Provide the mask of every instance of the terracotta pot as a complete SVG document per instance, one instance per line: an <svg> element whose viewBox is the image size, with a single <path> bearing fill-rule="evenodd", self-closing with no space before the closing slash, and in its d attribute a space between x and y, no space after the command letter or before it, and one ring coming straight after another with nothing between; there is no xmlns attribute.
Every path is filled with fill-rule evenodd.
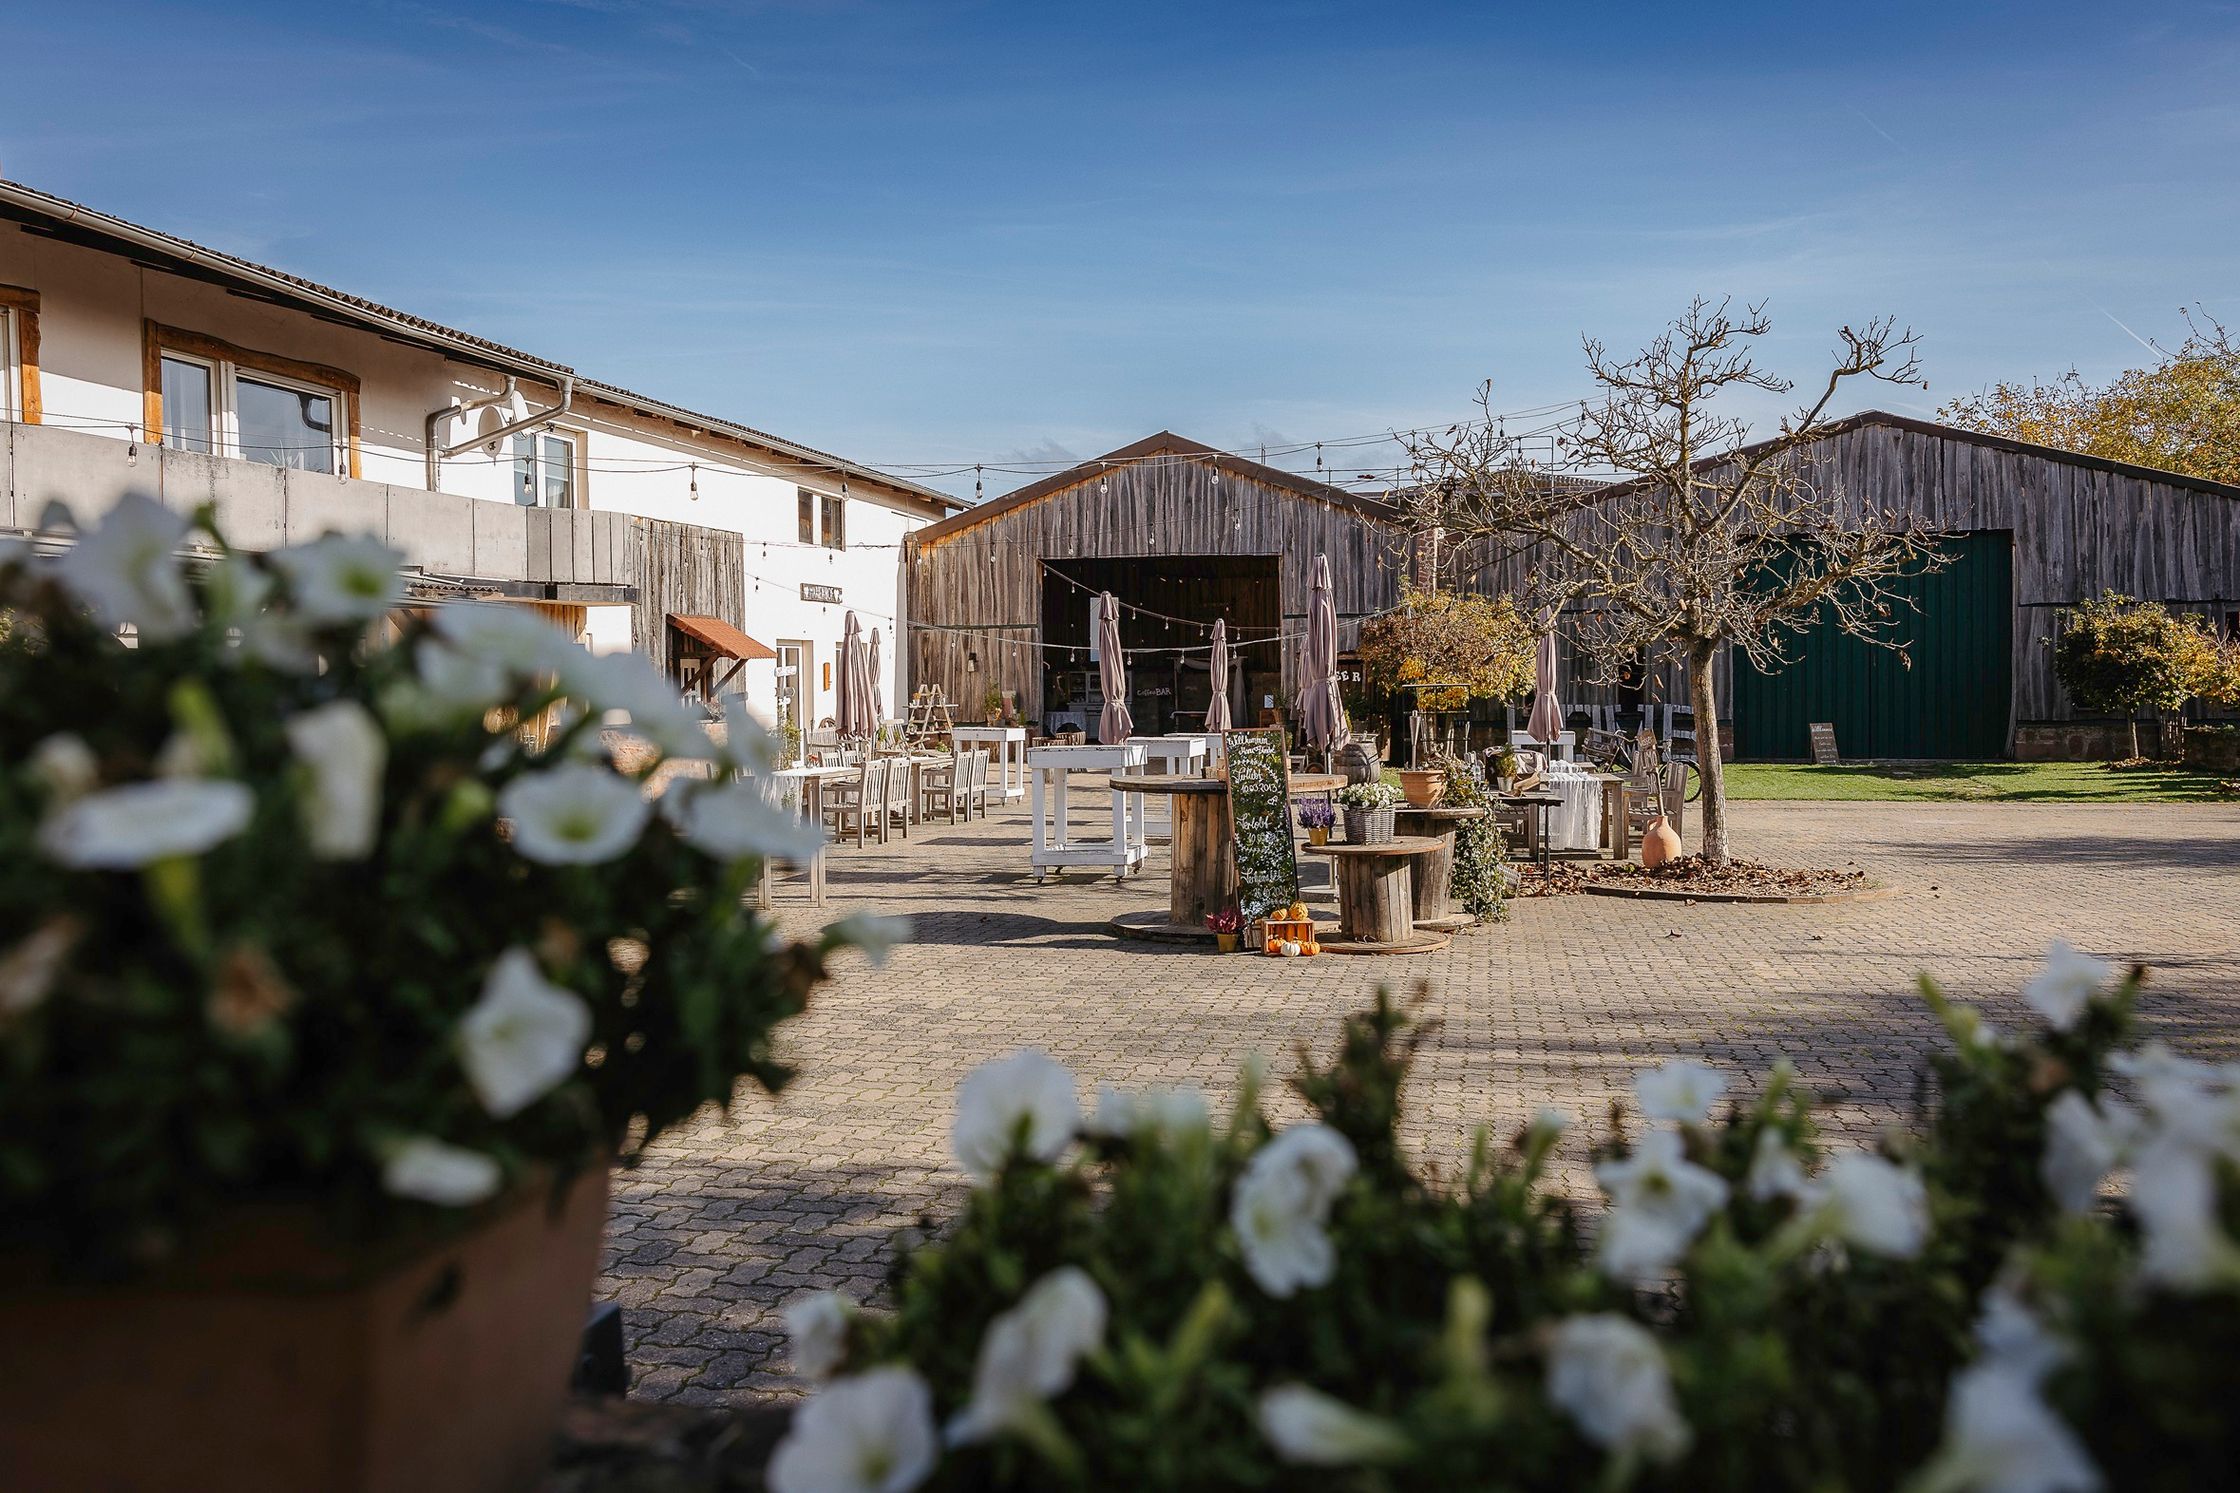
<svg viewBox="0 0 2240 1493"><path fill-rule="evenodd" d="M1654 869L1681 855L1683 850L1681 839L1664 815L1658 814L1644 829L1641 842L1641 861L1645 869Z"/></svg>
<svg viewBox="0 0 2240 1493"><path fill-rule="evenodd" d="M1240 945L1240 935L1236 933L1216 933L1217 951L1224 954L1236 953Z"/></svg>
<svg viewBox="0 0 2240 1493"><path fill-rule="evenodd" d="M170 1493L527 1493L549 1478L552 1439L592 1298L606 1213L607 1168L596 1164L557 1200L545 1185L493 1202L465 1232L363 1249L331 1241L305 1208L249 1208L214 1225L202 1247L156 1276L111 1286L55 1281L26 1261L0 1271L0 1462L10 1487Z"/></svg>
<svg viewBox="0 0 2240 1493"><path fill-rule="evenodd" d="M1417 808L1427 808L1435 806L1445 789L1449 775L1444 770L1432 769L1410 769L1400 771L1402 791L1408 805Z"/></svg>

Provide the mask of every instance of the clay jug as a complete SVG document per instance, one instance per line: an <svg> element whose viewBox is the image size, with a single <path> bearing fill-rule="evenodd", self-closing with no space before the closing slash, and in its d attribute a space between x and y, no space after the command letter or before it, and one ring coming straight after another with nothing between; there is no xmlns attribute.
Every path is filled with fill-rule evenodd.
<svg viewBox="0 0 2240 1493"><path fill-rule="evenodd" d="M1682 854L1682 841L1663 814L1658 814L1644 829L1641 841L1641 862L1645 869L1653 870Z"/></svg>

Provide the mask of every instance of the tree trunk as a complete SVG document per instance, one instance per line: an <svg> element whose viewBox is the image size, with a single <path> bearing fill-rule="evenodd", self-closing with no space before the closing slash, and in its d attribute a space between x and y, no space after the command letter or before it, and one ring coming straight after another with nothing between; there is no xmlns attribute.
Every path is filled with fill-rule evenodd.
<svg viewBox="0 0 2240 1493"><path fill-rule="evenodd" d="M1716 645L1708 640L1691 641L1688 654L1690 697L1695 717L1695 741L1697 765L1702 779L1700 856L1711 865L1727 865L1731 855L1713 669Z"/></svg>
<svg viewBox="0 0 2240 1493"><path fill-rule="evenodd" d="M2135 714L2129 718L2128 723L2130 735L2130 747L2129 758L2134 761L2141 757L2137 718Z"/></svg>

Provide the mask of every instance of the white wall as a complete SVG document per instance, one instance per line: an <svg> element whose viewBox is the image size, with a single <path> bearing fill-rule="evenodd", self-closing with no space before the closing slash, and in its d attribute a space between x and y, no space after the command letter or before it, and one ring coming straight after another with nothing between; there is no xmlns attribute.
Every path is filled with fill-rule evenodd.
<svg viewBox="0 0 2240 1493"><path fill-rule="evenodd" d="M500 393L503 375L356 329L229 293L222 287L138 267L122 257L25 233L13 224L0 224L0 281L40 292L41 388L46 424L143 441L142 318L272 354L335 367L359 377L360 475L372 481L424 488L424 417L431 409ZM832 712L834 697L824 681L849 609L882 634L882 689L889 712L898 712L901 540L929 518L849 491L843 552L797 542L796 489L839 495L841 480L821 473L804 478L718 437L692 435L672 423L601 401L583 398L554 424L579 438L578 502L587 506L736 532L748 540L746 593L741 599L745 630L758 641L805 640L813 649L806 711L812 722ZM500 502L513 501L511 449L492 455L479 448L442 462L438 486L443 491ZM602 650L629 647L629 608L591 607L587 637ZM738 683L755 712L767 719L775 703L773 665L749 664ZM804 602L799 589L804 582L840 588L842 605ZM551 403L557 390L523 384L520 393L531 409ZM455 419L438 428L445 445L474 433ZM505 417L493 411L478 416L478 429L493 429Z"/></svg>

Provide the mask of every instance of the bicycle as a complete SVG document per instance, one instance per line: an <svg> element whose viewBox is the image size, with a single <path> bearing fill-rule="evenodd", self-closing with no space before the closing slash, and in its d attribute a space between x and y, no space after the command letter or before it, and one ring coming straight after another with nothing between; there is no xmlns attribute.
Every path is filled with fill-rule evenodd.
<svg viewBox="0 0 2240 1493"><path fill-rule="evenodd" d="M1578 746L1579 755L1602 770L1629 777L1634 776L1639 758L1635 739L1622 732L1591 728L1579 734ZM1702 791L1702 776L1692 752L1673 751L1664 755L1664 763L1683 768L1683 802L1697 803Z"/></svg>

